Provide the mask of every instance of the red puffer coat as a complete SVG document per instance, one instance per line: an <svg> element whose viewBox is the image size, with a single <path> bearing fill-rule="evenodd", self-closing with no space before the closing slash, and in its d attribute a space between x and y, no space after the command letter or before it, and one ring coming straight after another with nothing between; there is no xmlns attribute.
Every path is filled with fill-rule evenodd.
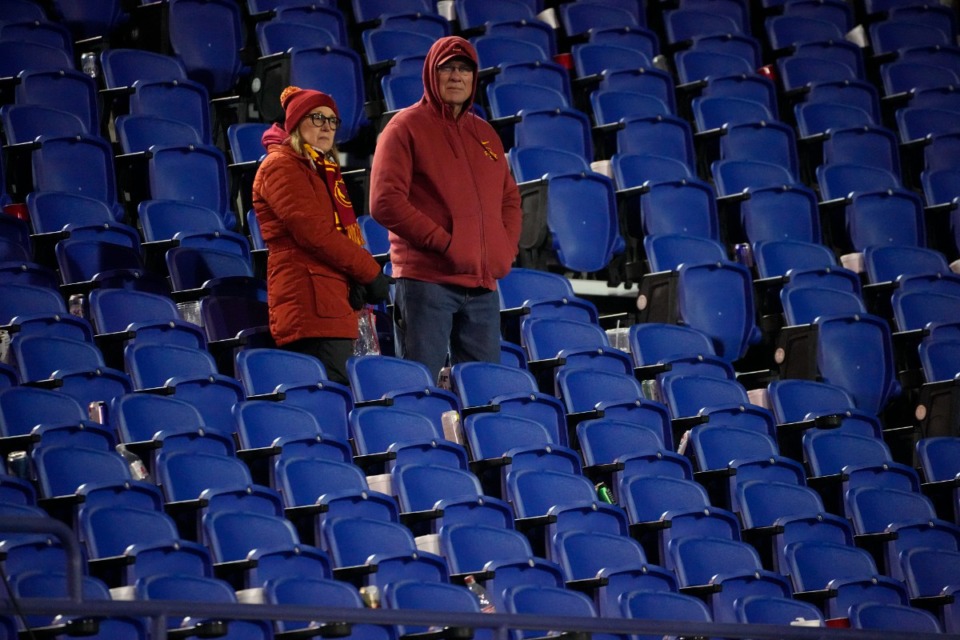
<svg viewBox="0 0 960 640"><path fill-rule="evenodd" d="M268 252L267 281L271 333L277 344L282 345L307 337L356 339L357 335L357 315L347 301L351 281L369 285L381 270L370 253L337 229L333 203L325 182L306 158L300 156L287 144L268 144L268 154L257 171L253 187L253 205Z"/></svg>

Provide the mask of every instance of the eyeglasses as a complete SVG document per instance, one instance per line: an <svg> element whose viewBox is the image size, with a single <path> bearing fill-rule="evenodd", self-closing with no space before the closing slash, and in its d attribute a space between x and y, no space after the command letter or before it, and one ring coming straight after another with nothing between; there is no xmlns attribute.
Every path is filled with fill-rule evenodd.
<svg viewBox="0 0 960 640"><path fill-rule="evenodd" d="M471 74L475 71L471 66L462 64L458 65L452 64L444 64L437 68L440 73L445 74L451 74L455 71L462 75L467 75Z"/></svg>
<svg viewBox="0 0 960 640"><path fill-rule="evenodd" d="M315 127L322 128L325 124L329 126L329 129L336 130L341 122L341 119L335 116L327 116L317 113L308 114L308 116Z"/></svg>

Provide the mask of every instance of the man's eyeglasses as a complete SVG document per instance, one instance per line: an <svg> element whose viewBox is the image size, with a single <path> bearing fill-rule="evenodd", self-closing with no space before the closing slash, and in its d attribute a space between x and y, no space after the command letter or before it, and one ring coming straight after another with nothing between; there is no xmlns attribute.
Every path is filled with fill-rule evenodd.
<svg viewBox="0 0 960 640"><path fill-rule="evenodd" d="M455 71L462 75L472 74L474 70L471 66L462 64L446 64L438 66L438 71L443 74L451 74Z"/></svg>
<svg viewBox="0 0 960 640"><path fill-rule="evenodd" d="M315 127L322 128L325 124L329 126L329 128L334 130L338 128L342 120L335 116L327 116L317 113L312 113L307 115Z"/></svg>

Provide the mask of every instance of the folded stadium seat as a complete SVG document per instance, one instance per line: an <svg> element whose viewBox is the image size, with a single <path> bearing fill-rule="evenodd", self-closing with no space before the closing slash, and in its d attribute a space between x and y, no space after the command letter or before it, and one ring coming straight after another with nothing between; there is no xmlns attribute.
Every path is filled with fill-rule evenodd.
<svg viewBox="0 0 960 640"><path fill-rule="evenodd" d="M944 87L940 87L921 89L914 94L910 101L910 106L919 107L926 107L944 109L951 111L955 111L960 110L960 88L949 86Z"/></svg>
<svg viewBox="0 0 960 640"><path fill-rule="evenodd" d="M182 320L175 304L169 297L150 292L116 288L91 290L88 302L90 317L96 333L96 339L104 353L105 360L111 362L117 368L122 368L122 350L125 345L135 342L158 342L202 349L206 349L207 339L201 328L192 323Z"/></svg>
<svg viewBox="0 0 960 640"><path fill-rule="evenodd" d="M383 404L427 415L441 433L440 417L443 412L461 409L456 394L437 386L437 381L432 380L427 368L420 363L391 356L353 356L347 363L347 373L356 403Z"/></svg>
<svg viewBox="0 0 960 640"><path fill-rule="evenodd" d="M223 433L234 432L232 410L233 405L244 399L243 389L237 380L218 372L213 356L204 350L168 344L143 343L130 345L124 351L125 368L129 373L135 389L164 389L166 393L189 402L196 402L207 426Z"/></svg>
<svg viewBox="0 0 960 640"><path fill-rule="evenodd" d="M54 517L76 528L77 514L81 507L92 508L102 505L120 505L157 511L162 511L163 499L157 486L147 481L133 479L129 465L117 451L90 448L68 444L52 444L48 446L37 446L32 456L37 479L38 495L37 504Z"/></svg>
<svg viewBox="0 0 960 640"><path fill-rule="evenodd" d="M639 50L645 53L650 60L660 53L660 37L657 32L649 27L615 25L606 27L594 27L587 32L587 41L600 43L604 42Z"/></svg>
<svg viewBox="0 0 960 640"><path fill-rule="evenodd" d="M645 53L639 50L608 43L585 42L573 45L571 52L574 64L574 71L577 78L586 78L599 75L606 71L613 71L652 67L652 63Z"/></svg>
<svg viewBox="0 0 960 640"><path fill-rule="evenodd" d="M771 481L783 481L800 484L805 481L805 472L798 461L781 455L773 437L763 431L763 418L769 417L761 411L755 411L753 416L723 424L725 416L714 410L710 415L712 423L692 428L690 435L690 442L695 463L695 475L712 491L714 505L735 511L739 510L737 486L755 479Z"/></svg>
<svg viewBox="0 0 960 640"><path fill-rule="evenodd" d="M822 82L833 82L859 79L855 69L845 63L813 56L794 55L776 58L777 75L785 91L802 89L810 85Z"/></svg>
<svg viewBox="0 0 960 640"><path fill-rule="evenodd" d="M676 570L681 591L688 587L699 587L710 592L707 598L708 606L715 621L736 621L735 601L753 595L763 595L787 598L790 594L790 585L783 575L763 569L760 558L755 549L745 542L705 536L688 536L672 540L668 549L668 555Z"/></svg>
<svg viewBox="0 0 960 640"><path fill-rule="evenodd" d="M620 506L606 503L599 499L593 483L586 476L543 469L521 469L507 475L507 494L504 498L513 505L515 516L514 527L526 535L537 555L544 557L550 547L550 541L560 532L572 529L602 531L625 536L628 531L628 522L626 514Z"/></svg>
<svg viewBox="0 0 960 640"><path fill-rule="evenodd" d="M689 366L692 372L701 371L708 374L732 379L734 374L729 363L718 358L713 341L704 332L683 325L651 322L632 325L629 330L628 337L631 355L635 365L646 379L658 378L675 373Z"/></svg>
<svg viewBox="0 0 960 640"><path fill-rule="evenodd" d="M698 262L713 262L727 260L727 252L724 246L717 241L710 238L681 234L646 235L643 240L644 251L651 271L655 273L667 271L675 271L680 265Z"/></svg>
<svg viewBox="0 0 960 640"><path fill-rule="evenodd" d="M941 252L923 247L892 245L867 247L864 252L864 266L869 282L874 283L890 282L895 281L902 276L940 274L946 276L952 273L945 257Z"/></svg>
<svg viewBox="0 0 960 640"><path fill-rule="evenodd" d="M680 51L675 55L675 61L679 83L684 84L705 82L712 78L721 77L731 77L752 74L754 70L749 61L740 56L717 51L696 49L691 48Z"/></svg>
<svg viewBox="0 0 960 640"><path fill-rule="evenodd" d="M9 22L0 26L0 40L10 40L27 41L62 48L72 57L73 53L73 41L69 30L59 22L35 21L33 22Z"/></svg>
<svg viewBox="0 0 960 640"><path fill-rule="evenodd" d="M665 553L669 540L689 535L703 535L728 539L740 539L739 528L732 513L712 506L706 491L700 483L688 479L653 475L624 476L617 488L619 499L627 514L631 535L641 543L647 557L671 570L675 568ZM673 518L676 518L676 531L669 531L674 527Z"/></svg>
<svg viewBox="0 0 960 640"><path fill-rule="evenodd" d="M25 386L16 386L0 390L0 446L7 452L18 450L30 452L35 445L69 444L110 451L116 445L116 438L107 425L98 424L89 418L89 411L83 408L77 400L68 395L54 391Z"/></svg>
<svg viewBox="0 0 960 640"><path fill-rule="evenodd" d="M517 18L508 20L498 20L490 22L486 27L486 33L493 36L513 38L517 40L529 42L538 46L546 52L551 57L557 53L556 33L548 24L538 19Z"/></svg>
<svg viewBox="0 0 960 640"><path fill-rule="evenodd" d="M576 295L569 280L561 275L539 270L516 267L497 283L500 300L502 332L506 338L514 342L520 342L519 326L528 317L562 317L579 321L597 323L599 319L598 311L593 303Z"/></svg>
<svg viewBox="0 0 960 640"><path fill-rule="evenodd" d="M321 542L319 534L324 520L339 517L360 517L395 522L401 521L399 507L394 497L377 491L370 490L367 480L360 469L349 462L330 459L299 457L292 457L279 460L276 466L276 486L283 499L285 517L295 523L301 539L317 545Z"/></svg>
<svg viewBox="0 0 960 640"><path fill-rule="evenodd" d="M376 28L366 30L361 33L365 63L371 70L376 72L398 57L421 55L425 55L437 38L426 34L393 26L382 25Z"/></svg>
<svg viewBox="0 0 960 640"><path fill-rule="evenodd" d="M510 471L526 468L543 468L578 474L582 472L581 458L576 451L559 443L555 430L536 421L517 416L502 415L498 413L479 413L466 416L462 421L463 437L470 455L471 469L483 481L486 495L502 497L506 493L505 482L506 476Z"/></svg>
<svg viewBox="0 0 960 640"><path fill-rule="evenodd" d="M658 115L670 115L670 109L664 101L657 97L634 92L597 89L590 93L593 114L597 127L601 127L605 125L618 125L623 118L638 117L654 117Z"/></svg>
<svg viewBox="0 0 960 640"><path fill-rule="evenodd" d="M831 130L853 127L875 126L880 122L862 107L848 104L828 102L812 102L808 101L797 104L794 109L794 114L797 124L797 130L801 138L809 138L817 136L828 136ZM821 83L812 86L817 87L836 83Z"/></svg>
<svg viewBox="0 0 960 640"><path fill-rule="evenodd" d="M878 416L856 409L852 396L843 388L820 381L797 379L783 379L771 382L768 388L768 397L776 420L781 451L795 459L802 459L801 438L804 431L815 428L836 428L856 434L881 438L881 425Z"/></svg>
<svg viewBox="0 0 960 640"><path fill-rule="evenodd" d="M94 134L41 139L38 148L33 151L31 158L34 191L60 191L74 193L101 200L110 206L115 218L120 221L124 215L122 204L118 200L115 167L112 149L107 141Z"/></svg>
<svg viewBox="0 0 960 640"><path fill-rule="evenodd" d="M701 9L691 9L678 8L666 12L664 16L664 24L667 43L674 45L688 41L700 36L723 34L729 33L742 34L743 30L736 20L726 15Z"/></svg>
<svg viewBox="0 0 960 640"><path fill-rule="evenodd" d="M132 115L153 115L179 121L190 126L196 131L199 142L190 144L210 144L212 139L212 128L208 92L201 84L188 80L179 79L173 80L141 80L134 81L133 90L129 98L129 110ZM161 131L157 131L153 133L158 139L153 143L166 146L170 144L159 138Z"/></svg>
<svg viewBox="0 0 960 640"><path fill-rule="evenodd" d="M960 498L957 494L955 479L960 470L956 468L958 458L954 457L960 443L955 436L925 436L918 441L916 449L923 481L922 490L934 500L935 506L940 517L946 520L960 523L959 510Z"/></svg>
<svg viewBox="0 0 960 640"><path fill-rule="evenodd" d="M788 169L797 182L800 168L795 131L787 125L775 120L767 120L726 125L726 133L720 137L720 158L724 160L753 160L778 164Z"/></svg>
<svg viewBox="0 0 960 640"><path fill-rule="evenodd" d="M503 0L491 3L478 3L467 0L455 0L455 5L456 16L462 31L485 31L487 25L499 22L522 20L535 20L535 13L528 4L520 0Z"/></svg>
<svg viewBox="0 0 960 640"><path fill-rule="evenodd" d="M438 611L466 613L480 613L481 606L476 595L464 585L429 582L414 580L403 580L386 585L381 599L384 609L398 609ZM427 627L419 625L398 625L398 633L407 634L427 631ZM488 640L493 632L488 629L479 629L474 637Z"/></svg>
<svg viewBox="0 0 960 640"><path fill-rule="evenodd" d="M812 482L820 491L828 510L833 513L850 515L848 504L844 504L843 499L849 489L859 486L880 486L909 491L918 491L920 484L917 472L911 466L894 462L889 446L882 440L841 430L811 430L804 435L803 447L810 478L820 478ZM853 451L846 447L859 447Z"/></svg>
<svg viewBox="0 0 960 640"><path fill-rule="evenodd" d="M161 511L105 504L95 507L81 507L78 518L78 527L88 555L88 564L92 573L112 587L133 586L138 580L153 575L169 575L173 574L213 577L213 563L207 548L199 543L182 538L172 517Z"/></svg>
<svg viewBox="0 0 960 640"><path fill-rule="evenodd" d="M901 559L909 596L923 606L940 614L945 624L945 629L952 633L956 631L958 622L955 596L957 592L953 576L960 565L960 553L938 549L919 548L908 550Z"/></svg>
<svg viewBox="0 0 960 640"><path fill-rule="evenodd" d="M568 39L574 39L588 34L591 29L610 27L644 27L645 18L638 9L631 11L607 2L575 2L562 5L558 8L560 22L564 33Z"/></svg>
<svg viewBox="0 0 960 640"><path fill-rule="evenodd" d="M381 473L389 471L399 465L420 462L463 469L468 468L468 455L464 446L444 439L439 419L435 422L428 415L391 406L363 406L352 410L349 416L351 434L357 454L356 463L362 467L368 467Z"/></svg>
<svg viewBox="0 0 960 640"><path fill-rule="evenodd" d="M502 612L503 602L502 595L507 588L521 584L531 584L552 587L563 587L564 576L560 566L555 562L534 555L529 540L521 533L513 529L463 523L444 527L438 535L440 552L448 564L451 576L458 577L473 574L477 582L485 586L493 606Z"/></svg>
<svg viewBox="0 0 960 640"><path fill-rule="evenodd" d="M76 69L72 56L63 48L35 42L16 40L0 40L0 54L3 61L0 65L0 78L12 78L24 71L52 71Z"/></svg>
<svg viewBox="0 0 960 640"><path fill-rule="evenodd" d="M274 348L255 348L239 352L236 357L236 372L247 398L277 401L307 410L318 420L323 419L322 428L323 436L344 443L349 439L348 415L354 406L353 395L348 387L327 380L325 370L319 361L306 355Z"/></svg>
<svg viewBox="0 0 960 640"><path fill-rule="evenodd" d="M16 360L21 381L44 385L49 384L55 386L59 393L66 393L79 401L82 406L89 406L92 401L108 401L132 390L131 378L122 371L106 367L101 352L93 344L65 338L39 335L17 336L11 343L12 354Z"/></svg>
<svg viewBox="0 0 960 640"><path fill-rule="evenodd" d="M904 583L880 574L869 552L858 547L819 541L799 541L788 545L785 552L786 568L794 589L794 595L803 594L800 599L812 599L823 611L827 618L847 617L850 607L858 603L871 601L894 605L908 605L907 593Z"/></svg>
<svg viewBox="0 0 960 640"><path fill-rule="evenodd" d="M170 397L150 394L130 393L115 399L108 407L110 423L115 426L120 440L127 449L140 456L148 472L155 473L157 456L164 451L176 451L185 450L202 452L225 456L235 455L236 447L230 435L207 427L199 411L187 402Z"/></svg>
<svg viewBox="0 0 960 640"><path fill-rule="evenodd" d="M635 474L640 475L649 472L650 460L658 456L680 467L684 467L684 462L680 462L665 449L663 439L663 425L653 420L647 423L606 418L595 418L577 423L577 442L584 458L584 473L593 479L601 480L610 487L616 501L619 497L617 493L622 478ZM681 476L693 477L687 462L685 468L679 468L674 472ZM620 441L627 446L618 445Z"/></svg>
<svg viewBox="0 0 960 640"><path fill-rule="evenodd" d="M953 46L947 46L933 45L931 46L917 46L904 48L900 54L904 60L911 60L949 68L960 74L960 50Z"/></svg>
<svg viewBox="0 0 960 640"><path fill-rule="evenodd" d="M850 612L851 628L889 631L937 633L941 632L941 625L936 616L926 610L910 606L884 604L878 603L861 603L851 607Z"/></svg>
<svg viewBox="0 0 960 640"><path fill-rule="evenodd" d="M570 106L566 97L556 89L534 84L501 81L490 83L487 87L486 93L490 108L490 115L492 119L517 118L521 109L532 110L566 108Z"/></svg>
<svg viewBox="0 0 960 640"><path fill-rule="evenodd" d="M863 109L872 117L874 125L882 121L878 89L874 84L860 80L816 83L810 86L810 90L806 95L805 103L821 103L840 104Z"/></svg>
<svg viewBox="0 0 960 640"><path fill-rule="evenodd" d="M636 590L622 594L621 612L624 617L637 620L676 621L703 623L713 622L713 618L707 606L699 599L694 596L677 593Z"/></svg>
<svg viewBox="0 0 960 640"><path fill-rule="evenodd" d="M628 153L616 153L610 159L619 198L621 192L637 187L642 187L646 182L651 185L661 182L676 181L693 178L693 174L690 168L684 163L676 159L654 154Z"/></svg>
<svg viewBox="0 0 960 640"><path fill-rule="evenodd" d="M872 50L875 55L895 52L900 49L918 46L952 45L951 38L955 33L949 34L932 25L899 19L891 16L886 19L872 24L867 27Z"/></svg>
<svg viewBox="0 0 960 640"><path fill-rule="evenodd" d="M397 12L381 16L379 27L410 31L427 35L435 39L451 35L450 21L436 13L417 12Z"/></svg>
<svg viewBox="0 0 960 640"><path fill-rule="evenodd" d="M300 48L295 47L278 57L261 58L254 67L253 75L260 80L263 88L255 101L263 122L274 122L282 113L279 96L283 89L290 85L314 87L331 95L335 99L342 122L336 133L337 145L344 145L353 140L368 123L363 108L366 92L363 74L363 63L359 53L341 45Z"/></svg>
<svg viewBox="0 0 960 640"><path fill-rule="evenodd" d="M324 430L316 416L305 409L287 403L262 400L246 400L236 404L233 411L236 421L237 455L247 463L255 480L260 484L279 487L275 472L279 463L297 458L329 460L339 462L352 462L353 457L352 450L346 440L337 439Z"/></svg>
<svg viewBox="0 0 960 640"><path fill-rule="evenodd" d="M228 252L196 246L183 245L169 248L164 256L173 291L178 292L175 297L184 301L197 300L202 295L217 292L241 291L257 298L264 287L263 281L255 277L250 259L232 251Z"/></svg>
<svg viewBox="0 0 960 640"><path fill-rule="evenodd" d="M520 585L507 589L504 593L504 609L506 613L533 615L541 616L545 620L558 616L596 618L597 614L592 601L584 594L562 588L527 585ZM511 630L511 640L522 640L526 638L540 637L550 632L543 630L528 630ZM593 636L602 640L610 640L614 635L600 633Z"/></svg>
<svg viewBox="0 0 960 640"><path fill-rule="evenodd" d="M263 590L263 602L267 604L289 606L329 606L347 609L361 609L365 606L356 588L339 580L306 576L291 576L278 578L267 582ZM396 632L392 626L354 623L350 625L352 638L359 640L393 640ZM337 629L341 623L316 621L276 620L273 625L276 634L305 630L312 631L319 629Z"/></svg>
<svg viewBox="0 0 960 640"><path fill-rule="evenodd" d="M538 375L540 388L550 388L551 382L555 383L559 371L566 368L586 367L623 374L632 374L632 363L629 356L622 351L611 346L606 332L594 323L588 323L557 317L533 317L524 322L521 327L521 343L526 350L531 371Z"/></svg>
<svg viewBox="0 0 960 640"><path fill-rule="evenodd" d="M216 0L174 0L169 3L167 15L169 29L167 35L172 52L182 61L189 78L203 84L213 97L232 93L245 71L241 58L244 36L240 7L235 3ZM200 25L217 24L221 26L214 35Z"/></svg>
<svg viewBox="0 0 960 640"><path fill-rule="evenodd" d="M114 31L128 20L128 15L119 0L102 0L92 3L85 3L78 5L67 0L55 0L52 4L53 14L57 19L70 29L77 39L83 39L110 36Z"/></svg>
<svg viewBox="0 0 960 640"><path fill-rule="evenodd" d="M546 51L536 44L503 36L487 35L482 35L470 39L477 53L479 67L481 71L500 67L507 64L525 62L548 62L550 59Z"/></svg>
<svg viewBox="0 0 960 640"><path fill-rule="evenodd" d="M636 92L659 98L666 104L671 114L675 114L677 106L673 78L666 72L660 69L651 67L647 68L611 70L604 71L596 89Z"/></svg>
<svg viewBox="0 0 960 640"><path fill-rule="evenodd" d="M856 486L847 491L846 500L855 533L863 540L873 540L877 545L863 545L873 552L884 574L902 580L904 576L899 560L907 549L923 547L960 551L960 527L953 523L938 518L932 501L918 491L905 491L877 484Z"/></svg>
<svg viewBox="0 0 960 640"><path fill-rule="evenodd" d="M815 42L843 40L846 31L832 21L810 16L803 16L784 12L783 14L766 18L764 25L766 39L771 49L775 51L784 51L801 44Z"/></svg>
<svg viewBox="0 0 960 640"><path fill-rule="evenodd" d="M591 595L600 616L620 618L619 600L622 595L638 590L677 592L676 580L672 573L657 565L648 563L645 552L638 542L631 537L591 531L570 530L560 533L553 542L552 556L562 568L568 587L582 586L584 593Z"/></svg>
<svg viewBox="0 0 960 640"><path fill-rule="evenodd" d="M234 588L226 581L218 578L181 575L154 575L141 581L135 587L135 599L147 601L181 600L187 598L193 602L233 604L238 602ZM224 637L242 637L254 640L266 640L272 636L271 624L267 621L257 620L232 620L228 621L199 619L192 617L181 618L174 616L167 621L168 629L187 627L199 634L222 631L223 625L229 625L230 630Z"/></svg>
<svg viewBox="0 0 960 640"><path fill-rule="evenodd" d="M326 28L296 21L275 18L256 24L257 41L261 55L266 56L284 52L293 47L322 46L333 46L341 44L339 32L335 33ZM319 7L318 9L332 11L326 7Z"/></svg>
<svg viewBox="0 0 960 640"><path fill-rule="evenodd" d="M8 104L0 108L0 118L7 143L12 145L32 143L38 136L63 137L78 135L87 135L89 131L86 124L75 114L58 108L32 104Z"/></svg>
<svg viewBox="0 0 960 640"><path fill-rule="evenodd" d="M787 545L804 540L817 540L852 546L854 542L853 531L848 520L844 517L826 512L822 500L816 491L802 483L763 479L754 479L740 483L737 488L738 512L743 523L742 537L758 549L766 567L773 571L786 574L784 551Z"/></svg>
<svg viewBox="0 0 960 640"><path fill-rule="evenodd" d="M395 2L388 0L352 0L350 5L355 19L358 23L370 22L386 16L399 13L406 14L419 12L428 13L436 13L435 9L425 0L399 0Z"/></svg>
<svg viewBox="0 0 960 640"><path fill-rule="evenodd" d="M230 230L236 229L238 222L230 200L225 155L219 148L209 145L193 145L184 147L154 148L147 161L150 200L178 200L210 208L221 215L225 228Z"/></svg>
<svg viewBox="0 0 960 640"><path fill-rule="evenodd" d="M14 91L15 104L32 104L43 105L70 112L77 116L89 132L100 132L100 112L97 100L96 81L76 69L59 69L51 71L24 71L19 75L20 81Z"/></svg>
<svg viewBox="0 0 960 640"><path fill-rule="evenodd" d="M836 24L841 32L845 34L855 26L852 8L844 2L835 0L829 0L821 3L815 0L789 0L783 4L783 15L809 17L827 21Z"/></svg>
<svg viewBox="0 0 960 640"><path fill-rule="evenodd" d="M365 518L338 517L325 521L321 529L324 550L329 554L334 577L361 586L371 585L382 588L387 584L401 580L413 579L434 582L449 582L449 573L446 561L443 557L417 548L413 534L406 526L396 523Z"/></svg>
<svg viewBox="0 0 960 640"><path fill-rule="evenodd" d="M301 2L297 0L297 2L285 2L275 8L274 19L281 22L291 22L326 29L335 37L337 44L345 44L347 40L346 19L342 11L335 6Z"/></svg>
<svg viewBox="0 0 960 640"><path fill-rule="evenodd" d="M786 597L754 595L746 597L735 603L735 609L738 622L749 624L780 624L787 625L799 620L814 621L819 627L825 624L824 615L816 605Z"/></svg>
<svg viewBox="0 0 960 640"><path fill-rule="evenodd" d="M199 541L203 538L202 523L213 514L224 512L238 512L262 514L277 517L283 516L282 499L274 489L266 486L254 484L249 470L243 462L236 457L187 449L161 452L156 461L157 478L163 492L166 508L175 518L184 537Z"/></svg>
<svg viewBox="0 0 960 640"><path fill-rule="evenodd" d="M485 494L477 477L471 471L444 466L416 462L395 466L391 472L391 487L397 498L400 514L400 520L418 536L418 546L426 550L436 549L433 539L442 528L460 523L506 528L512 528L514 520L512 508L508 503L494 496Z"/></svg>
<svg viewBox="0 0 960 640"><path fill-rule="evenodd" d="M36 599L43 598L49 600L73 598L76 593L71 590L71 582L66 571L46 571L38 570L24 572L11 578L11 590L14 598ZM142 619L116 616L97 620L97 631L88 637L105 640L109 638L122 637L144 640L148 637L145 623ZM90 619L85 617L45 614L47 615L28 615L21 624L23 628L50 627L52 632L66 634L80 630L86 633L90 632ZM80 577L80 593L82 598L91 601L105 601L111 599L110 591L102 581L92 576L84 575ZM4 630L11 629L9 625L4 624ZM15 631L11 631L11 637L16 637Z"/></svg>
<svg viewBox="0 0 960 640"><path fill-rule="evenodd" d="M34 20L45 21L48 19L46 12L43 8L30 0L12 0L3 10L0 14L0 18L4 23L9 22L17 22Z"/></svg>
<svg viewBox="0 0 960 640"><path fill-rule="evenodd" d="M693 135L690 123L685 120L674 117L656 117L654 118L629 119L624 122L624 127L617 134L617 153L626 153L655 154L676 159L684 163L693 171L697 167L693 144Z"/></svg>
<svg viewBox="0 0 960 640"><path fill-rule="evenodd" d="M718 197L740 196L753 189L763 189L798 183L796 177L785 167L781 165L757 160L741 159L722 159L711 162L710 171L714 180Z"/></svg>
<svg viewBox="0 0 960 640"><path fill-rule="evenodd" d="M537 198L540 203L523 233L519 266L541 268L555 261L565 269L586 274L596 274L612 282L621 282L624 276L621 255L625 250L625 242L619 231L617 204L612 179L598 173L586 173L549 176L521 192L521 198ZM528 118L524 117L517 125L518 142L526 137L526 133L520 134L520 129ZM588 224L593 231L587 239L581 231Z"/></svg>
<svg viewBox="0 0 960 640"><path fill-rule="evenodd" d="M960 112L953 110L911 105L897 110L896 114L899 138L903 144L917 143L930 137L946 134L960 133Z"/></svg>
<svg viewBox="0 0 960 640"><path fill-rule="evenodd" d="M581 367L560 369L557 376L557 383L563 401L571 420L605 418L639 423L659 433L666 449L672 450L674 446L667 408L658 401L645 397L643 387L634 375Z"/></svg>
<svg viewBox="0 0 960 640"><path fill-rule="evenodd" d="M586 158L575 152L547 146L526 146L524 147L515 147L507 151L507 161L517 182L522 183L542 179L548 174L583 173L591 170Z"/></svg>
<svg viewBox="0 0 960 640"><path fill-rule="evenodd" d="M883 92L884 96L891 96L908 93L912 90L918 90L952 85L957 82L958 72L951 68L907 58L903 58L882 64L880 68Z"/></svg>

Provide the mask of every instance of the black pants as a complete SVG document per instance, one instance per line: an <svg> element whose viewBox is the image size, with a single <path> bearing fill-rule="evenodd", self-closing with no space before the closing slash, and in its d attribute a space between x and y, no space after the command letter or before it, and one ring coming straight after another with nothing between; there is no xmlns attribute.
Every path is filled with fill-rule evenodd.
<svg viewBox="0 0 960 640"><path fill-rule="evenodd" d="M306 338L284 345L284 349L313 356L320 360L327 372L328 380L349 386L346 368L346 360L353 355L353 348L354 340L343 338Z"/></svg>

